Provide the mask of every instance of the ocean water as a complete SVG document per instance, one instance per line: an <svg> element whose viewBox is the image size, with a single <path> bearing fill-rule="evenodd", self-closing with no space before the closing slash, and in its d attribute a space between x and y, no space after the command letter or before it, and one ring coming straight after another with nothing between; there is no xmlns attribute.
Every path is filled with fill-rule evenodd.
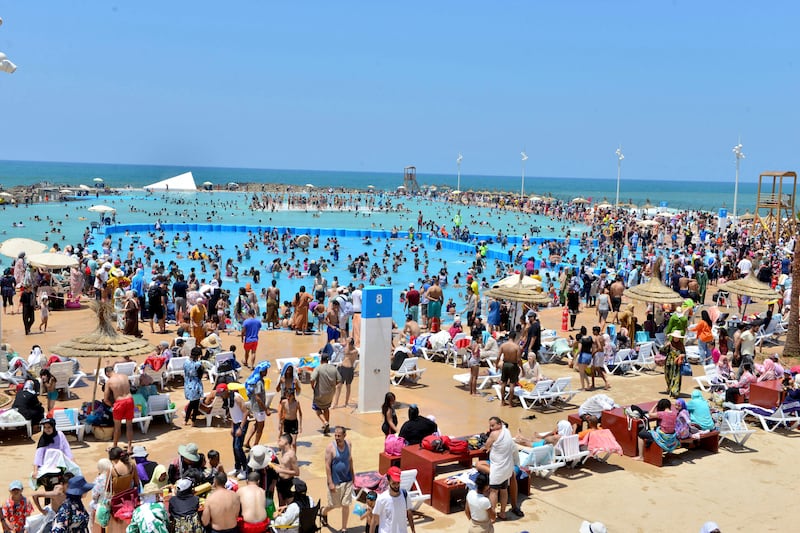
<svg viewBox="0 0 800 533"><path fill-rule="evenodd" d="M402 168L395 173L343 171L294 170L107 164L11 161L0 161L0 184L6 187L17 185L31 185L45 181L58 185L76 186L82 183L91 186L93 178L100 177L110 187L140 187L191 170L198 185L206 181L222 185L231 182L279 183L300 186L310 183L319 188L340 187L344 186L365 189L372 184L377 190L394 190L403 183ZM648 201L656 206L664 204L671 208L715 211L722 207L732 208L734 191L733 178L730 182L643 180L622 178L619 200L640 205ZM579 195L598 202L605 198L613 202L616 185L616 179L561 178L525 176L525 194L549 195L567 200ZM461 190L520 191L520 176L486 176L461 174ZM757 187L756 183L739 182L738 212L753 211L756 199ZM457 179L456 175L426 174L418 168L418 184L456 187Z"/></svg>

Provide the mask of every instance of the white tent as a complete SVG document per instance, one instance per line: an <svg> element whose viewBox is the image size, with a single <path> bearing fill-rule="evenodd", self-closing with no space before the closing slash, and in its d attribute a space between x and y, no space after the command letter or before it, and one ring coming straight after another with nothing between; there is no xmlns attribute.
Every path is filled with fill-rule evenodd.
<svg viewBox="0 0 800 533"><path fill-rule="evenodd" d="M174 191L196 191L197 187L191 172L187 172L177 176L148 185L145 186L145 189L165 190Z"/></svg>

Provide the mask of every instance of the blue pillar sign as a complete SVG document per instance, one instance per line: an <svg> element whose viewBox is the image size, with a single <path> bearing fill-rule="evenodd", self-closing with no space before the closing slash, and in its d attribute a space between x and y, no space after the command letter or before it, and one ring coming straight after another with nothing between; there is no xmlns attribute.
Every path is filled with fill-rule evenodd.
<svg viewBox="0 0 800 533"><path fill-rule="evenodd" d="M362 319L377 318L392 318L392 288L373 286L368 286L363 289L362 294Z"/></svg>
<svg viewBox="0 0 800 533"><path fill-rule="evenodd" d="M727 209L723 208L719 209L719 215L718 213L719 218L727 218Z"/></svg>

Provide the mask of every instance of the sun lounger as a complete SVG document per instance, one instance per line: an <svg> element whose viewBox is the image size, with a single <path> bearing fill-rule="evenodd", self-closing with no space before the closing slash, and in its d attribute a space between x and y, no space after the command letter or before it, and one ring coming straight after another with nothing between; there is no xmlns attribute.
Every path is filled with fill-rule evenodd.
<svg viewBox="0 0 800 533"><path fill-rule="evenodd" d="M743 447L749 438L756 430L749 429L744 419L745 412L738 410L728 410L723 413L723 417L720 426L720 440L727 438Z"/></svg>
<svg viewBox="0 0 800 533"><path fill-rule="evenodd" d="M553 384L553 380L542 380L537 382L532 390L528 391L520 387L515 388L515 395L519 398L523 408L527 410L537 405L548 406L555 398L550 391ZM498 391L500 386L498 384Z"/></svg>
<svg viewBox="0 0 800 533"><path fill-rule="evenodd" d="M405 359L399 369L391 373L390 380L393 385L398 385L405 380L417 384L425 370L424 368L419 368L418 365L419 358L415 357L411 357Z"/></svg>
<svg viewBox="0 0 800 533"><path fill-rule="evenodd" d="M520 468L526 471L531 475L536 475L543 478L548 478L554 472L565 464L557 460L553 446L549 444L531 448L523 448L519 451L520 459Z"/></svg>
<svg viewBox="0 0 800 533"><path fill-rule="evenodd" d="M604 363L604 369L606 373L611 374L619 373L624 374L630 370L635 361L634 352L632 349L621 349L616 352L611 360Z"/></svg>
<svg viewBox="0 0 800 533"><path fill-rule="evenodd" d="M401 471L400 489L406 491L408 500L412 511L417 511L422 504L430 500L431 496L430 494L423 494L417 480L417 475L418 471L415 469Z"/></svg>
<svg viewBox="0 0 800 533"><path fill-rule="evenodd" d="M656 366L655 359L655 342L651 341L647 341L639 345L637 358L631 362L631 370L636 373L640 373L645 370L655 370Z"/></svg>
<svg viewBox="0 0 800 533"><path fill-rule="evenodd" d="M56 391L66 391L68 398L70 389L74 387L81 379L86 377L86 374L80 371L76 373L74 371L74 365L73 361L63 361L65 362L54 363L50 365L49 369L51 373L56 379Z"/></svg>
<svg viewBox="0 0 800 533"><path fill-rule="evenodd" d="M747 415L755 417L761 424L764 430L768 432L774 432L777 428L782 427L791 430L800 427L800 402L794 401L785 402L774 410L765 409L759 406L747 403L734 405Z"/></svg>
<svg viewBox="0 0 800 533"><path fill-rule="evenodd" d="M500 379L500 373L493 373L489 370L483 369L477 379L477 389L480 390L487 387ZM453 379L465 386L469 386L471 376L470 373L454 374Z"/></svg>
<svg viewBox="0 0 800 533"><path fill-rule="evenodd" d="M61 431L65 433L75 431L78 442L83 442L85 431L85 424L78 422L77 413L74 409L56 409L53 414L56 424L56 430Z"/></svg>
<svg viewBox="0 0 800 533"><path fill-rule="evenodd" d="M32 434L32 428L30 420L22 420L24 421L10 422L0 422L0 430L26 428L28 438L31 438Z"/></svg>
<svg viewBox="0 0 800 533"><path fill-rule="evenodd" d="M177 409L171 408L169 407L170 403L170 398L169 394L159 394L157 395L152 395L147 398L147 409L148 415L152 417L163 416L167 424L171 424L173 419L176 415Z"/></svg>
<svg viewBox="0 0 800 533"><path fill-rule="evenodd" d="M556 460L574 468L579 464L583 464L590 455L589 450L580 450L578 435L569 435L560 437L555 446L555 450Z"/></svg>
<svg viewBox="0 0 800 533"><path fill-rule="evenodd" d="M165 379L168 383L177 377L183 379L184 375L183 367L185 363L190 358L186 357L172 357L168 362L164 374Z"/></svg>

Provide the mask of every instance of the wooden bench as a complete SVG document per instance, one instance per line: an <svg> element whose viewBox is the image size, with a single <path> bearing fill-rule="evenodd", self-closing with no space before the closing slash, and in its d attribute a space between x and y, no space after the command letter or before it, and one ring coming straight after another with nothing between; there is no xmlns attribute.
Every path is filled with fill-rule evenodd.
<svg viewBox="0 0 800 533"><path fill-rule="evenodd" d="M435 479L433 483L431 498L431 506L444 514L448 514L459 511L463 511L465 504L468 490L465 484L460 482L452 483L448 483L448 479L454 474L449 475ZM530 495L530 476L526 475L523 479L517 477L518 494Z"/></svg>
<svg viewBox="0 0 800 533"><path fill-rule="evenodd" d="M389 455L384 452L380 452L379 457L379 468L378 470L380 474L386 474L391 466L395 466L400 467L400 456L395 456Z"/></svg>
<svg viewBox="0 0 800 533"><path fill-rule="evenodd" d="M680 442L682 448L691 449L704 449L713 453L717 453L719 448L719 432L715 430L704 434L696 439L682 439ZM660 467L663 466L663 458L664 454L662 449L654 442L649 446L644 449L644 462Z"/></svg>

